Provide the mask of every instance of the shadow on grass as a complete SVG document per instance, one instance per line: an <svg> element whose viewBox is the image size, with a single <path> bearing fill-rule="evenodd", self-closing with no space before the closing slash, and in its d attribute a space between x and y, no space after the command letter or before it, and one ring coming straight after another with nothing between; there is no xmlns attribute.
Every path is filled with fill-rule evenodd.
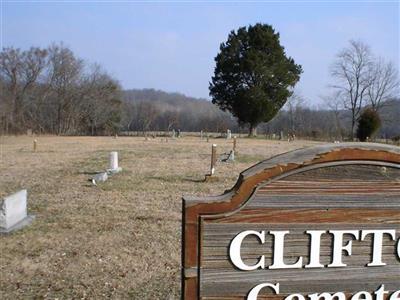
<svg viewBox="0 0 400 300"><path fill-rule="evenodd" d="M200 183L205 181L204 178L202 178L200 179L193 176L193 177L184 176L176 175L168 175L164 176L150 176L145 178L148 180L155 180L163 182L171 183L186 182L191 182Z"/></svg>
<svg viewBox="0 0 400 300"><path fill-rule="evenodd" d="M183 181L188 182L201 183L205 182L205 178L200 179L188 178L184 178Z"/></svg>
<svg viewBox="0 0 400 300"><path fill-rule="evenodd" d="M99 170L95 171L79 171L78 174L81 175L95 175L99 173L105 172L105 170Z"/></svg>

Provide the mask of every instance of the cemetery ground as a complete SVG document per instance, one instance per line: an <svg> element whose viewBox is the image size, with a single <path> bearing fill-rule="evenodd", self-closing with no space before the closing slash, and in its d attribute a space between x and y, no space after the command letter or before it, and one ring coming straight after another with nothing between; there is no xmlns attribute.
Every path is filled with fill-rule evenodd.
<svg viewBox="0 0 400 300"><path fill-rule="evenodd" d="M205 174L209 173L211 145L216 143L218 154L231 151L233 140L212 138L208 143L198 137L187 137L172 139L151 138L147 141L142 137L63 137L37 136L37 152L33 151L33 137L24 136L20 137L0 137L0 198L24 188L28 189L28 212L37 216L30 226L10 234L0 236L0 299L97 299L102 298L125 299L178 299L180 294L181 234L181 199L183 194L200 195L220 194L234 185L240 172L260 161L280 153L316 144L308 141L270 141L263 139L238 139L235 162L218 163L215 174L217 181L203 182ZM88 179L96 172L104 171L108 167L109 151L118 151L122 172L111 176L107 181L94 186Z"/></svg>

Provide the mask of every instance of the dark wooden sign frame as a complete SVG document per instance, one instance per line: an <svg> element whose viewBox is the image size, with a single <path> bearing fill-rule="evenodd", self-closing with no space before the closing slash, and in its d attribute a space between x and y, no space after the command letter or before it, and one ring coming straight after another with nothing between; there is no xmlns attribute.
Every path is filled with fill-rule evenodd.
<svg viewBox="0 0 400 300"><path fill-rule="evenodd" d="M270 159L263 161L241 173L237 182L233 188L227 191L223 195L210 197L183 197L182 243L182 299L200 299L200 274L202 266L201 258L202 244L202 221L209 219L219 219L234 215L245 207L247 202L256 191L260 185L264 186L291 175L300 173L315 169L336 166L358 165L379 166L400 169L400 147L370 143L344 143L340 144L332 144L297 150L276 156Z"/></svg>

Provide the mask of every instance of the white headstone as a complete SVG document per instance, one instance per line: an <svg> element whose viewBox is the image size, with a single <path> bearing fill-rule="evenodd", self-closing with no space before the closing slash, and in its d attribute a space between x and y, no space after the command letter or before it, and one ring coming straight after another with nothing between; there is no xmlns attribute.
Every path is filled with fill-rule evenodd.
<svg viewBox="0 0 400 300"><path fill-rule="evenodd" d="M24 220L27 216L27 190L24 189L1 200L0 203L0 227L6 229L10 228Z"/></svg>
<svg viewBox="0 0 400 300"><path fill-rule="evenodd" d="M123 169L119 167L118 162L118 152L114 151L110 153L109 169L107 171L111 173L117 173L121 171Z"/></svg>
<svg viewBox="0 0 400 300"><path fill-rule="evenodd" d="M227 139L231 139L231 130L228 129L227 132Z"/></svg>

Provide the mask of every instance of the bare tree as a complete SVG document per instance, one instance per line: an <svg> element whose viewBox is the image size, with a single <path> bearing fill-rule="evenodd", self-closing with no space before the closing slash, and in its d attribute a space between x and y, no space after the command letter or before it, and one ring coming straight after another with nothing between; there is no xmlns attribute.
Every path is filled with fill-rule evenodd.
<svg viewBox="0 0 400 300"><path fill-rule="evenodd" d="M372 75L372 81L367 90L367 96L372 109L378 111L384 104L388 100L398 97L399 87L398 73L393 63L390 62L386 63L382 58L378 58L373 64Z"/></svg>
<svg viewBox="0 0 400 300"><path fill-rule="evenodd" d="M46 65L46 60L47 52L48 51L33 47L26 51L22 51L11 47L12 48L5 48L0 54L0 76L8 92L8 97L4 97L1 101L8 102L7 106L10 111L8 123L10 123L14 131L19 132L23 129L25 124L24 107L26 103L26 96L28 91L36 82Z"/></svg>
<svg viewBox="0 0 400 300"><path fill-rule="evenodd" d="M55 131L59 134L68 133L72 128L75 118L74 114L79 108L79 99L78 98L79 92L78 88L81 82L83 74L82 74L84 65L82 60L75 57L72 51L63 45L52 45L49 49L49 63L48 84L52 92L53 104L55 109L56 125Z"/></svg>
<svg viewBox="0 0 400 300"><path fill-rule="evenodd" d="M371 85L372 79L373 60L371 52L368 46L362 42L351 40L349 46L341 51L337 56L336 60L332 66L331 71L331 75L336 79L337 83L333 86L344 102L344 108L351 110L351 139L354 139L354 131L356 123L364 102L368 89Z"/></svg>
<svg viewBox="0 0 400 300"><path fill-rule="evenodd" d="M299 93L295 91L289 98L285 105L288 112L289 120L288 130L291 135L296 134L298 128L296 127L301 126L302 122L301 117L302 119L302 115L301 113L305 100Z"/></svg>
<svg viewBox="0 0 400 300"><path fill-rule="evenodd" d="M343 131L341 119L341 113L344 107L343 106L344 101L343 100L339 91L336 91L334 94L327 96L322 97L322 99L332 112L334 117L335 123L335 130L336 134L335 138L343 139Z"/></svg>
<svg viewBox="0 0 400 300"><path fill-rule="evenodd" d="M80 88L80 101L79 105L81 108L77 115L77 116L89 130L91 135L97 135L99 130L102 132L115 133L117 127L119 127L119 124L114 124L120 122L120 109L121 103L119 99L119 93L120 87L117 81L110 77L98 64L94 64L82 80ZM80 129L82 131L87 131L86 129Z"/></svg>
<svg viewBox="0 0 400 300"><path fill-rule="evenodd" d="M1 132L23 133L27 128L31 128L38 132L65 134L81 134L114 131L120 127L120 110L121 102L120 87L117 81L110 76L98 66L89 69L83 60L76 57L72 51L62 44L54 44L47 49L31 48L25 51L12 48L5 48L0 53L0 120Z"/></svg>

